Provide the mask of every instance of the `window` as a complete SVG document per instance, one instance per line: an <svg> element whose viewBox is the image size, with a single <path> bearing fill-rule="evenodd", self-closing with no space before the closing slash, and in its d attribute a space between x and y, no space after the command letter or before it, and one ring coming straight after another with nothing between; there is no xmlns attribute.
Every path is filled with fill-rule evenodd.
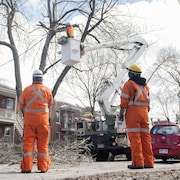
<svg viewBox="0 0 180 180"><path fill-rule="evenodd" d="M59 140L60 140L60 136L61 138L60 133L61 132L56 132L56 139Z"/></svg>
<svg viewBox="0 0 180 180"><path fill-rule="evenodd" d="M77 126L78 129L83 128L83 122L79 122L78 121Z"/></svg>
<svg viewBox="0 0 180 180"><path fill-rule="evenodd" d="M58 111L56 111L56 115L55 120L56 118L56 123L60 123L60 112Z"/></svg>
<svg viewBox="0 0 180 180"><path fill-rule="evenodd" d="M14 99L10 98L6 98L6 109L8 109L13 110L14 108Z"/></svg>
<svg viewBox="0 0 180 180"><path fill-rule="evenodd" d="M6 109L13 110L15 105L15 99L13 98L8 97L1 95L0 96L0 108Z"/></svg>
<svg viewBox="0 0 180 180"><path fill-rule="evenodd" d="M10 136L11 134L11 128L10 127L6 127L4 132L4 136Z"/></svg>
<svg viewBox="0 0 180 180"><path fill-rule="evenodd" d="M159 134L167 135L176 134L180 133L180 128L177 126L165 126L163 127L159 127L161 128L157 129L156 133Z"/></svg>
<svg viewBox="0 0 180 180"><path fill-rule="evenodd" d="M151 133L153 134L157 134L157 131L161 128L158 126L156 126L152 128Z"/></svg>

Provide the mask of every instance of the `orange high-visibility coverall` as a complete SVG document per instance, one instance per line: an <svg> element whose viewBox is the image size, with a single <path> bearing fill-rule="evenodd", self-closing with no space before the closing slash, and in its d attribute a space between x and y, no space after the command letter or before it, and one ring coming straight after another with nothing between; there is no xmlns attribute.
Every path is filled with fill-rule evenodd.
<svg viewBox="0 0 180 180"><path fill-rule="evenodd" d="M31 171L32 169L33 154L34 144L36 140L37 142L37 162L38 170L45 172L47 171L50 165L50 160L48 152L49 133L49 110L53 104L53 97L51 91L41 83L35 83L24 89L22 93L19 100L19 107L22 111L24 116L24 121L23 142L23 159L21 163L21 170L24 171Z"/></svg>
<svg viewBox="0 0 180 180"><path fill-rule="evenodd" d="M149 108L149 89L147 85L143 86L138 84L131 80L128 80L124 85L122 89L121 98L121 102L120 107L124 109L126 109L125 117L126 121L127 131L130 142L132 158L132 165L138 167L153 167L154 165L154 161L151 143L151 138L149 130L148 116Z"/></svg>
<svg viewBox="0 0 180 180"><path fill-rule="evenodd" d="M69 24L68 26L67 24L66 33L69 38L74 38L74 27L73 26Z"/></svg>

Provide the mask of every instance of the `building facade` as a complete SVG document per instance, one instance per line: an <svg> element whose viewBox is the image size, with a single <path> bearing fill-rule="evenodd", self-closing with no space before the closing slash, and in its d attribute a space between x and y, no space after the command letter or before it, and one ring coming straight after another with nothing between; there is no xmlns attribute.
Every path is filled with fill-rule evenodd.
<svg viewBox="0 0 180 180"><path fill-rule="evenodd" d="M15 90L7 86L3 85L0 84L0 141L10 142L12 143L14 142L14 138L16 114L16 95Z"/></svg>
<svg viewBox="0 0 180 180"><path fill-rule="evenodd" d="M75 106L68 103L60 102L56 102L55 109L55 113L52 128L52 135L51 137L53 141L65 142L72 141L76 138L76 123L77 121L80 117L81 109L79 106Z"/></svg>

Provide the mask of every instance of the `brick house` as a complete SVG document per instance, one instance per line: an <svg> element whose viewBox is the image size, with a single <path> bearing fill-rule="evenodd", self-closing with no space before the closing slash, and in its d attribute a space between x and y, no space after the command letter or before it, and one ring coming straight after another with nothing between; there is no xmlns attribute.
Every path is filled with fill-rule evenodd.
<svg viewBox="0 0 180 180"><path fill-rule="evenodd" d="M56 102L55 111L52 130L51 137L53 141L61 141L59 142L65 141L69 141L74 140L74 139L76 136L76 123L77 121L80 117L81 112L81 108L79 106L75 106L71 104L63 102Z"/></svg>
<svg viewBox="0 0 180 180"><path fill-rule="evenodd" d="M16 95L15 90L7 86L0 84L0 140L2 141L9 142L13 143L14 141L14 137L16 118Z"/></svg>

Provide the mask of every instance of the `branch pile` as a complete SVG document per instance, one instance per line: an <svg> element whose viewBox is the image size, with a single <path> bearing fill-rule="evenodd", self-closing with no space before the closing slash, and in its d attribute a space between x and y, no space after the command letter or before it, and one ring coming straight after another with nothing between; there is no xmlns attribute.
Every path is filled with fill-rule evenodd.
<svg viewBox="0 0 180 180"><path fill-rule="evenodd" d="M22 155L21 151L21 147L19 146L14 146L11 144L4 143L0 143L0 164L8 164L10 165L19 163L21 160L21 155Z"/></svg>
<svg viewBox="0 0 180 180"><path fill-rule="evenodd" d="M59 164L63 164L72 165L77 164L81 162L91 162L93 161L91 157L88 153L80 153L81 146L83 146L83 142L79 142L75 141L75 142L65 144L55 143L51 144L49 148L50 157L54 165ZM6 143L0 143L0 164L8 164L10 165L15 164L19 164L22 158L22 149L20 145L18 146ZM35 157L35 161L36 163L36 159Z"/></svg>
<svg viewBox="0 0 180 180"><path fill-rule="evenodd" d="M65 145L62 145L58 143L51 146L50 149L50 155L53 163L56 164L63 164L72 165L77 164L81 162L92 162L93 160L89 153L80 153L81 146L85 143L84 142L80 142L74 141L76 142L69 143Z"/></svg>

